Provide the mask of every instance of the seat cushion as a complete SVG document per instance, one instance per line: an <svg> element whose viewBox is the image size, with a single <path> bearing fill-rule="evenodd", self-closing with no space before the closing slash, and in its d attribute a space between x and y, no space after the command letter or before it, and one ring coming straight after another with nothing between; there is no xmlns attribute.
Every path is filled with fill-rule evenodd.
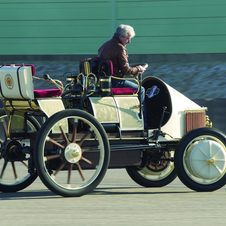
<svg viewBox="0 0 226 226"><path fill-rule="evenodd" d="M137 90L133 88L127 87L123 87L121 88L112 88L112 94L115 95L131 95L137 92Z"/></svg>
<svg viewBox="0 0 226 226"><path fill-rule="evenodd" d="M42 90L34 89L34 97L36 98L40 98L51 97L60 96L62 94L62 90L56 89L44 89Z"/></svg>

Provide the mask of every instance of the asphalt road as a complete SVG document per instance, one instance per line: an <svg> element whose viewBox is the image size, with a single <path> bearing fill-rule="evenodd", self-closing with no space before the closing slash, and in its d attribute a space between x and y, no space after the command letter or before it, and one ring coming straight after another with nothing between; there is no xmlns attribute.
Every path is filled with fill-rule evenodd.
<svg viewBox="0 0 226 226"><path fill-rule="evenodd" d="M82 225L84 226L89 225L94 226L105 225L140 225L138 226L158 225L226 225L226 186L215 192L197 193L187 188L177 179L170 184L162 188L145 188L138 185L134 182L129 177L124 169L112 169L107 171L107 174L101 183L93 192L78 198L64 198L53 193L46 188L39 179L27 188L17 193L4 194L0 192L0 217L1 215L0 224L3 226L8 225L12 226L23 225Z"/></svg>

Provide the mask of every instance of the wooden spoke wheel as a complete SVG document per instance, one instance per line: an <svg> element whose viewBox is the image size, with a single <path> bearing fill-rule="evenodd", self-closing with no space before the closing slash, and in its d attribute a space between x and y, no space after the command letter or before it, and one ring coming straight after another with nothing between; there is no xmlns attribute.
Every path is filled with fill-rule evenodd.
<svg viewBox="0 0 226 226"><path fill-rule="evenodd" d="M28 152L22 152L22 150L25 146L29 151L30 140L25 138L10 139L8 136L8 118L6 114L4 109L0 109L0 142L1 146L0 151L0 192L16 192L25 188L31 184L37 177L37 173L33 172L28 172L29 161L32 161L32 153ZM35 132L40 129L40 125L34 117L28 116L26 126L27 124L27 133ZM14 116L16 121L19 120L24 120L20 115ZM23 133L25 131L15 131L19 133L19 132Z"/></svg>
<svg viewBox="0 0 226 226"><path fill-rule="evenodd" d="M101 125L92 115L80 110L72 109L68 109L57 113L48 119L41 129L37 136L34 154L35 160L35 164L37 168L38 174L45 185L52 191L62 196L81 196L93 190L101 181L105 174L108 167L110 155L110 151L108 139L105 131Z"/></svg>

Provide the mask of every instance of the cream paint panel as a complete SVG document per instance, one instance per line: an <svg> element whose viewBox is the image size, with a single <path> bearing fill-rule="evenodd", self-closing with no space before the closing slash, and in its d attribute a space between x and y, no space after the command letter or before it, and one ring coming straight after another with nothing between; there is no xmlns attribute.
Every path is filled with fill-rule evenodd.
<svg viewBox="0 0 226 226"><path fill-rule="evenodd" d="M171 135L170 136L161 137L160 137L159 141L166 140L170 140L173 138L169 137L171 136L175 139L182 138L185 133L186 127L186 115L185 111L189 110L193 110L204 111L207 109L201 107L197 104L170 86L164 82L162 81L166 86L170 95L171 100L172 104L172 114L169 120L161 129L164 132L169 134Z"/></svg>
<svg viewBox="0 0 226 226"><path fill-rule="evenodd" d="M143 119L140 119L139 116L139 107L140 103L137 97L115 97L116 105L118 109L119 113L120 123L120 128L122 131L131 130L143 130Z"/></svg>
<svg viewBox="0 0 226 226"><path fill-rule="evenodd" d="M61 98L51 98L49 99L37 99L37 101L42 111L49 117L50 117L54 114L60 111L65 109L62 101ZM61 133L60 129L60 125L64 131L67 132L68 130L68 124L66 119L59 121L55 127L54 125L53 132L54 133Z"/></svg>
<svg viewBox="0 0 226 226"><path fill-rule="evenodd" d="M94 117L101 123L119 123L119 119L117 109L115 105L115 102L113 97L90 97L89 99L91 103L93 109Z"/></svg>

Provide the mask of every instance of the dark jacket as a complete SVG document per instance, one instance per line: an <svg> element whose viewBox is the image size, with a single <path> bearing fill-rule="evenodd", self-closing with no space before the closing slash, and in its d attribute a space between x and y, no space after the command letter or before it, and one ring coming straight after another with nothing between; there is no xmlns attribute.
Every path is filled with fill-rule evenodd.
<svg viewBox="0 0 226 226"><path fill-rule="evenodd" d="M123 77L123 75L134 75L138 74L139 70L137 66L131 67L129 65L128 58L128 54L126 49L118 38L113 37L112 39L106 42L99 48L98 52L98 56L100 59L107 60L111 60L113 64L113 76L118 77Z"/></svg>

